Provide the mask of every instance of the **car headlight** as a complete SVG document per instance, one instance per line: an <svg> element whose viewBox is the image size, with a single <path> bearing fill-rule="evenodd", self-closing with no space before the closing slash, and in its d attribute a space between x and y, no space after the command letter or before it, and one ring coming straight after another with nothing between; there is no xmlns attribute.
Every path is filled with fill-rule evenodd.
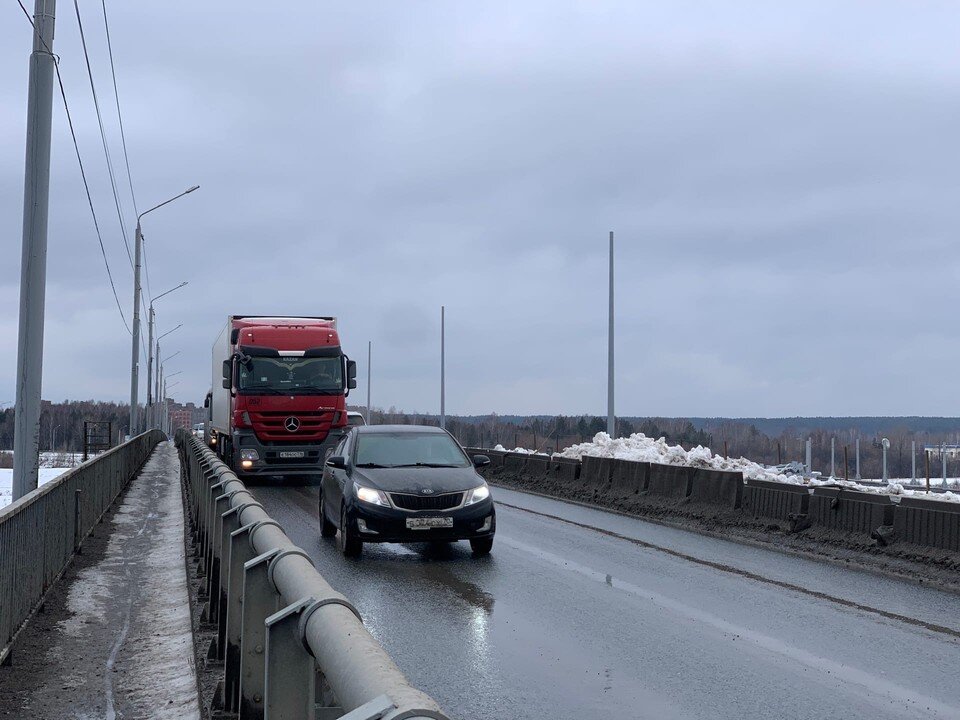
<svg viewBox="0 0 960 720"><path fill-rule="evenodd" d="M240 454L240 460L256 461L260 460L258 450L254 449L241 449Z"/></svg>
<svg viewBox="0 0 960 720"><path fill-rule="evenodd" d="M482 485L467 492L467 496L464 505L466 506L471 505L484 500L490 497L490 492L487 485Z"/></svg>
<svg viewBox="0 0 960 720"><path fill-rule="evenodd" d="M384 492L371 488L361 486L357 486L356 493L358 499L367 503L380 506L389 507L390 504Z"/></svg>

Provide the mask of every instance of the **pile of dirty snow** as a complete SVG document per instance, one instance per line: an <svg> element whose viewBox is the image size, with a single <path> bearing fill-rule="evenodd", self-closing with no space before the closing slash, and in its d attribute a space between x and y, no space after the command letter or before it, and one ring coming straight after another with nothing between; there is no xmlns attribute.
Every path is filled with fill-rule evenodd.
<svg viewBox="0 0 960 720"><path fill-rule="evenodd" d="M580 459L586 455L671 465L684 465L717 470L742 472L744 478L809 486L833 485L847 487L865 492L903 496L926 495L925 491L909 490L899 483L891 483L885 487L864 486L855 482L837 479L809 478L798 475L780 473L776 469L742 458L728 458L713 454L710 448L698 446L688 451L679 445L669 445L663 437L655 440L637 432L629 437L612 439L606 432L596 434L593 441L572 445L556 455L565 458ZM945 492L931 495L936 499L951 502L960 502L960 493ZM511 452L533 452L518 449Z"/></svg>
<svg viewBox="0 0 960 720"><path fill-rule="evenodd" d="M548 454L533 450L519 447L509 450L499 443L493 449L494 451L516 453L520 454L541 455L545 456Z"/></svg>

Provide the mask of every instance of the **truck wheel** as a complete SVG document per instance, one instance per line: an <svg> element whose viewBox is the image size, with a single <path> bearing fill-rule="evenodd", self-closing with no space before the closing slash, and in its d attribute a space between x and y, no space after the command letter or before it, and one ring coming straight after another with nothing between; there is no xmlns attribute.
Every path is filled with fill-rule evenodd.
<svg viewBox="0 0 960 720"><path fill-rule="evenodd" d="M483 556L487 555L491 552L493 543L493 536L480 538L470 540L471 549L474 556Z"/></svg>
<svg viewBox="0 0 960 720"><path fill-rule="evenodd" d="M350 530L348 525L345 504L341 509L339 534L338 537L338 547L343 555L347 557L359 557L362 551L362 541Z"/></svg>
<svg viewBox="0 0 960 720"><path fill-rule="evenodd" d="M323 495L321 492L319 506L320 532L321 537L328 538L334 537L337 532L337 527L328 519Z"/></svg>

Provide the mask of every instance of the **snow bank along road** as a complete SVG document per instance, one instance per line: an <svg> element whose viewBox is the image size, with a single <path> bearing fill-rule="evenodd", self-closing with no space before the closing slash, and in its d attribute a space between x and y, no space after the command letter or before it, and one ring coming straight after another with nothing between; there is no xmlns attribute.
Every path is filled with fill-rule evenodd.
<svg viewBox="0 0 960 720"><path fill-rule="evenodd" d="M717 539L505 489L497 489L498 532L491 558L471 559L468 545L368 545L360 562L344 560L318 533L316 488L258 487L251 489L293 540L308 552L329 582L358 606L366 624L411 681L459 718L648 718L652 719L831 718L960 718L960 683L955 682L960 646L960 597L920 586Z"/></svg>

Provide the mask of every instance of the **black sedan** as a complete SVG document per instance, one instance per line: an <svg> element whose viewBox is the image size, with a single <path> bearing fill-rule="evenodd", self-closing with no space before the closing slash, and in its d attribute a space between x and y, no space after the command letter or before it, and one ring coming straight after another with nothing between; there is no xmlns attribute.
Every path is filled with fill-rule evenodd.
<svg viewBox="0 0 960 720"><path fill-rule="evenodd" d="M496 525L494 505L487 485L474 468L490 463L486 456L478 455L470 459L449 432L435 427L378 425L353 427L327 459L321 486L319 514L322 537L338 535L338 546L345 556L358 556L366 542L441 542L469 540L474 555L486 555L491 551Z"/></svg>

